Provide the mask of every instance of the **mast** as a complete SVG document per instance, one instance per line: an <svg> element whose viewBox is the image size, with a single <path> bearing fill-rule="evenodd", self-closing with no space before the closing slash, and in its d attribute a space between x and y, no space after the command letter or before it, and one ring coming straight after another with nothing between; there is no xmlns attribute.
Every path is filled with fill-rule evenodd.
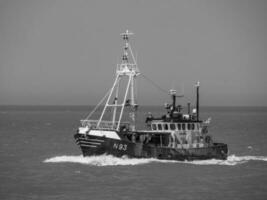
<svg viewBox="0 0 267 200"><path fill-rule="evenodd" d="M172 89L170 90L170 94L172 98L172 102L171 115L173 113L176 108L176 90Z"/></svg>
<svg viewBox="0 0 267 200"><path fill-rule="evenodd" d="M97 128L99 128L108 107L113 107L112 122L112 128L118 130L119 130L125 106L130 106L134 109L131 117L133 122L133 131L135 128L135 109L136 107L134 93L134 80L140 73L134 56L129 41L129 36L134 34L126 30L126 32L121 34L124 42L124 47L122 59L121 63L117 65L116 73L116 77L114 82L103 110L99 119L97 123ZM125 92L121 103L119 103L120 83L122 79L126 79L127 81ZM112 96L114 96L114 100L111 99ZM127 99L129 95L131 99Z"/></svg>
<svg viewBox="0 0 267 200"><path fill-rule="evenodd" d="M199 91L200 83L199 80L196 84L196 107L197 121L199 121Z"/></svg>

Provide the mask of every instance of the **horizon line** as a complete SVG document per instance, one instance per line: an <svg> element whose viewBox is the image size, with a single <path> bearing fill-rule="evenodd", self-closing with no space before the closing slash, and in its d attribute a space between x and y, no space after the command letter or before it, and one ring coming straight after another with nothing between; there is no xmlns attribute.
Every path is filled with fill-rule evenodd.
<svg viewBox="0 0 267 200"><path fill-rule="evenodd" d="M80 107L78 106L84 107L88 106L93 107L97 105L85 105L87 104L80 105L74 104L64 105L50 104L52 105L40 104L41 105L33 104L4 104L0 104L0 107L6 107L10 106L19 107L27 106L32 107L39 107L37 106L44 107L50 107L48 106L55 107L63 107L67 106L74 107ZM256 107L267 107L267 105L203 105L199 107ZM153 107L158 106L156 107L160 106L164 107L164 105L138 105L140 106ZM185 107L187 106L182 106ZM102 106L104 106L103 104Z"/></svg>

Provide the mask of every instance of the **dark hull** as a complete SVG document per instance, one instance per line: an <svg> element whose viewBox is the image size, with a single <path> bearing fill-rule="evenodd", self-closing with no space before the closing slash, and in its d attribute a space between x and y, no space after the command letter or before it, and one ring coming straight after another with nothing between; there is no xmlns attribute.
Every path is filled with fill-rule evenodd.
<svg viewBox="0 0 267 200"><path fill-rule="evenodd" d="M228 152L227 145L222 143L214 143L208 147L194 148L182 149L156 146L149 144L144 145L140 143L135 143L124 140L110 139L110 138L95 136L80 134L76 133L74 136L76 142L80 147L84 156L100 155L104 154L108 154L120 157L125 155L129 157L140 158L152 158L172 160L177 160L181 161L188 160L198 160L215 159L219 159L223 160L227 159L227 154Z"/></svg>

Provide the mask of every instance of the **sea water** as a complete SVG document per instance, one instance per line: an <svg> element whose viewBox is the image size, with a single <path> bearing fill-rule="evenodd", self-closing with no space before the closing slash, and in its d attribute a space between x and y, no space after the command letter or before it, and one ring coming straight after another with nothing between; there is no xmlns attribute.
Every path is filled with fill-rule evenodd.
<svg viewBox="0 0 267 200"><path fill-rule="evenodd" d="M75 143L73 136L79 125L79 120L85 117L92 108L79 106L0 106L0 113L0 199L62 199L66 200L77 199L267 199L267 108L239 107L212 107L202 108L201 117L204 119L212 117L210 132L216 141L227 143L229 150L229 156L227 160L185 161L187 162L159 160L155 159L117 158L110 155L83 157L78 147ZM164 110L159 107L142 107L142 111L137 114L137 127L144 128L143 122L148 111L155 115L163 114Z"/></svg>

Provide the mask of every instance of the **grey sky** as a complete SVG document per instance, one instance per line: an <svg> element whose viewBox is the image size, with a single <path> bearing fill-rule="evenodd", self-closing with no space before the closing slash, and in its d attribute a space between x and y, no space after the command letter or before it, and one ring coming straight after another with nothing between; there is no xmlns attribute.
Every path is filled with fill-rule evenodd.
<svg viewBox="0 0 267 200"><path fill-rule="evenodd" d="M85 104L96 104L104 95L113 82L116 65L122 54L122 41L119 34L127 29L135 33L132 43L134 50L138 55L138 62L141 72L165 89L176 88L179 92L184 84L185 94L193 100L193 85L198 79L201 83L201 105L213 105L267 106L267 13L267 2L263 0L212 0L208 1L200 0L165 1L157 0L140 1L82 0L0 0L0 104L68 105ZM168 97L140 78L138 92L139 104L161 104L168 100Z"/></svg>

